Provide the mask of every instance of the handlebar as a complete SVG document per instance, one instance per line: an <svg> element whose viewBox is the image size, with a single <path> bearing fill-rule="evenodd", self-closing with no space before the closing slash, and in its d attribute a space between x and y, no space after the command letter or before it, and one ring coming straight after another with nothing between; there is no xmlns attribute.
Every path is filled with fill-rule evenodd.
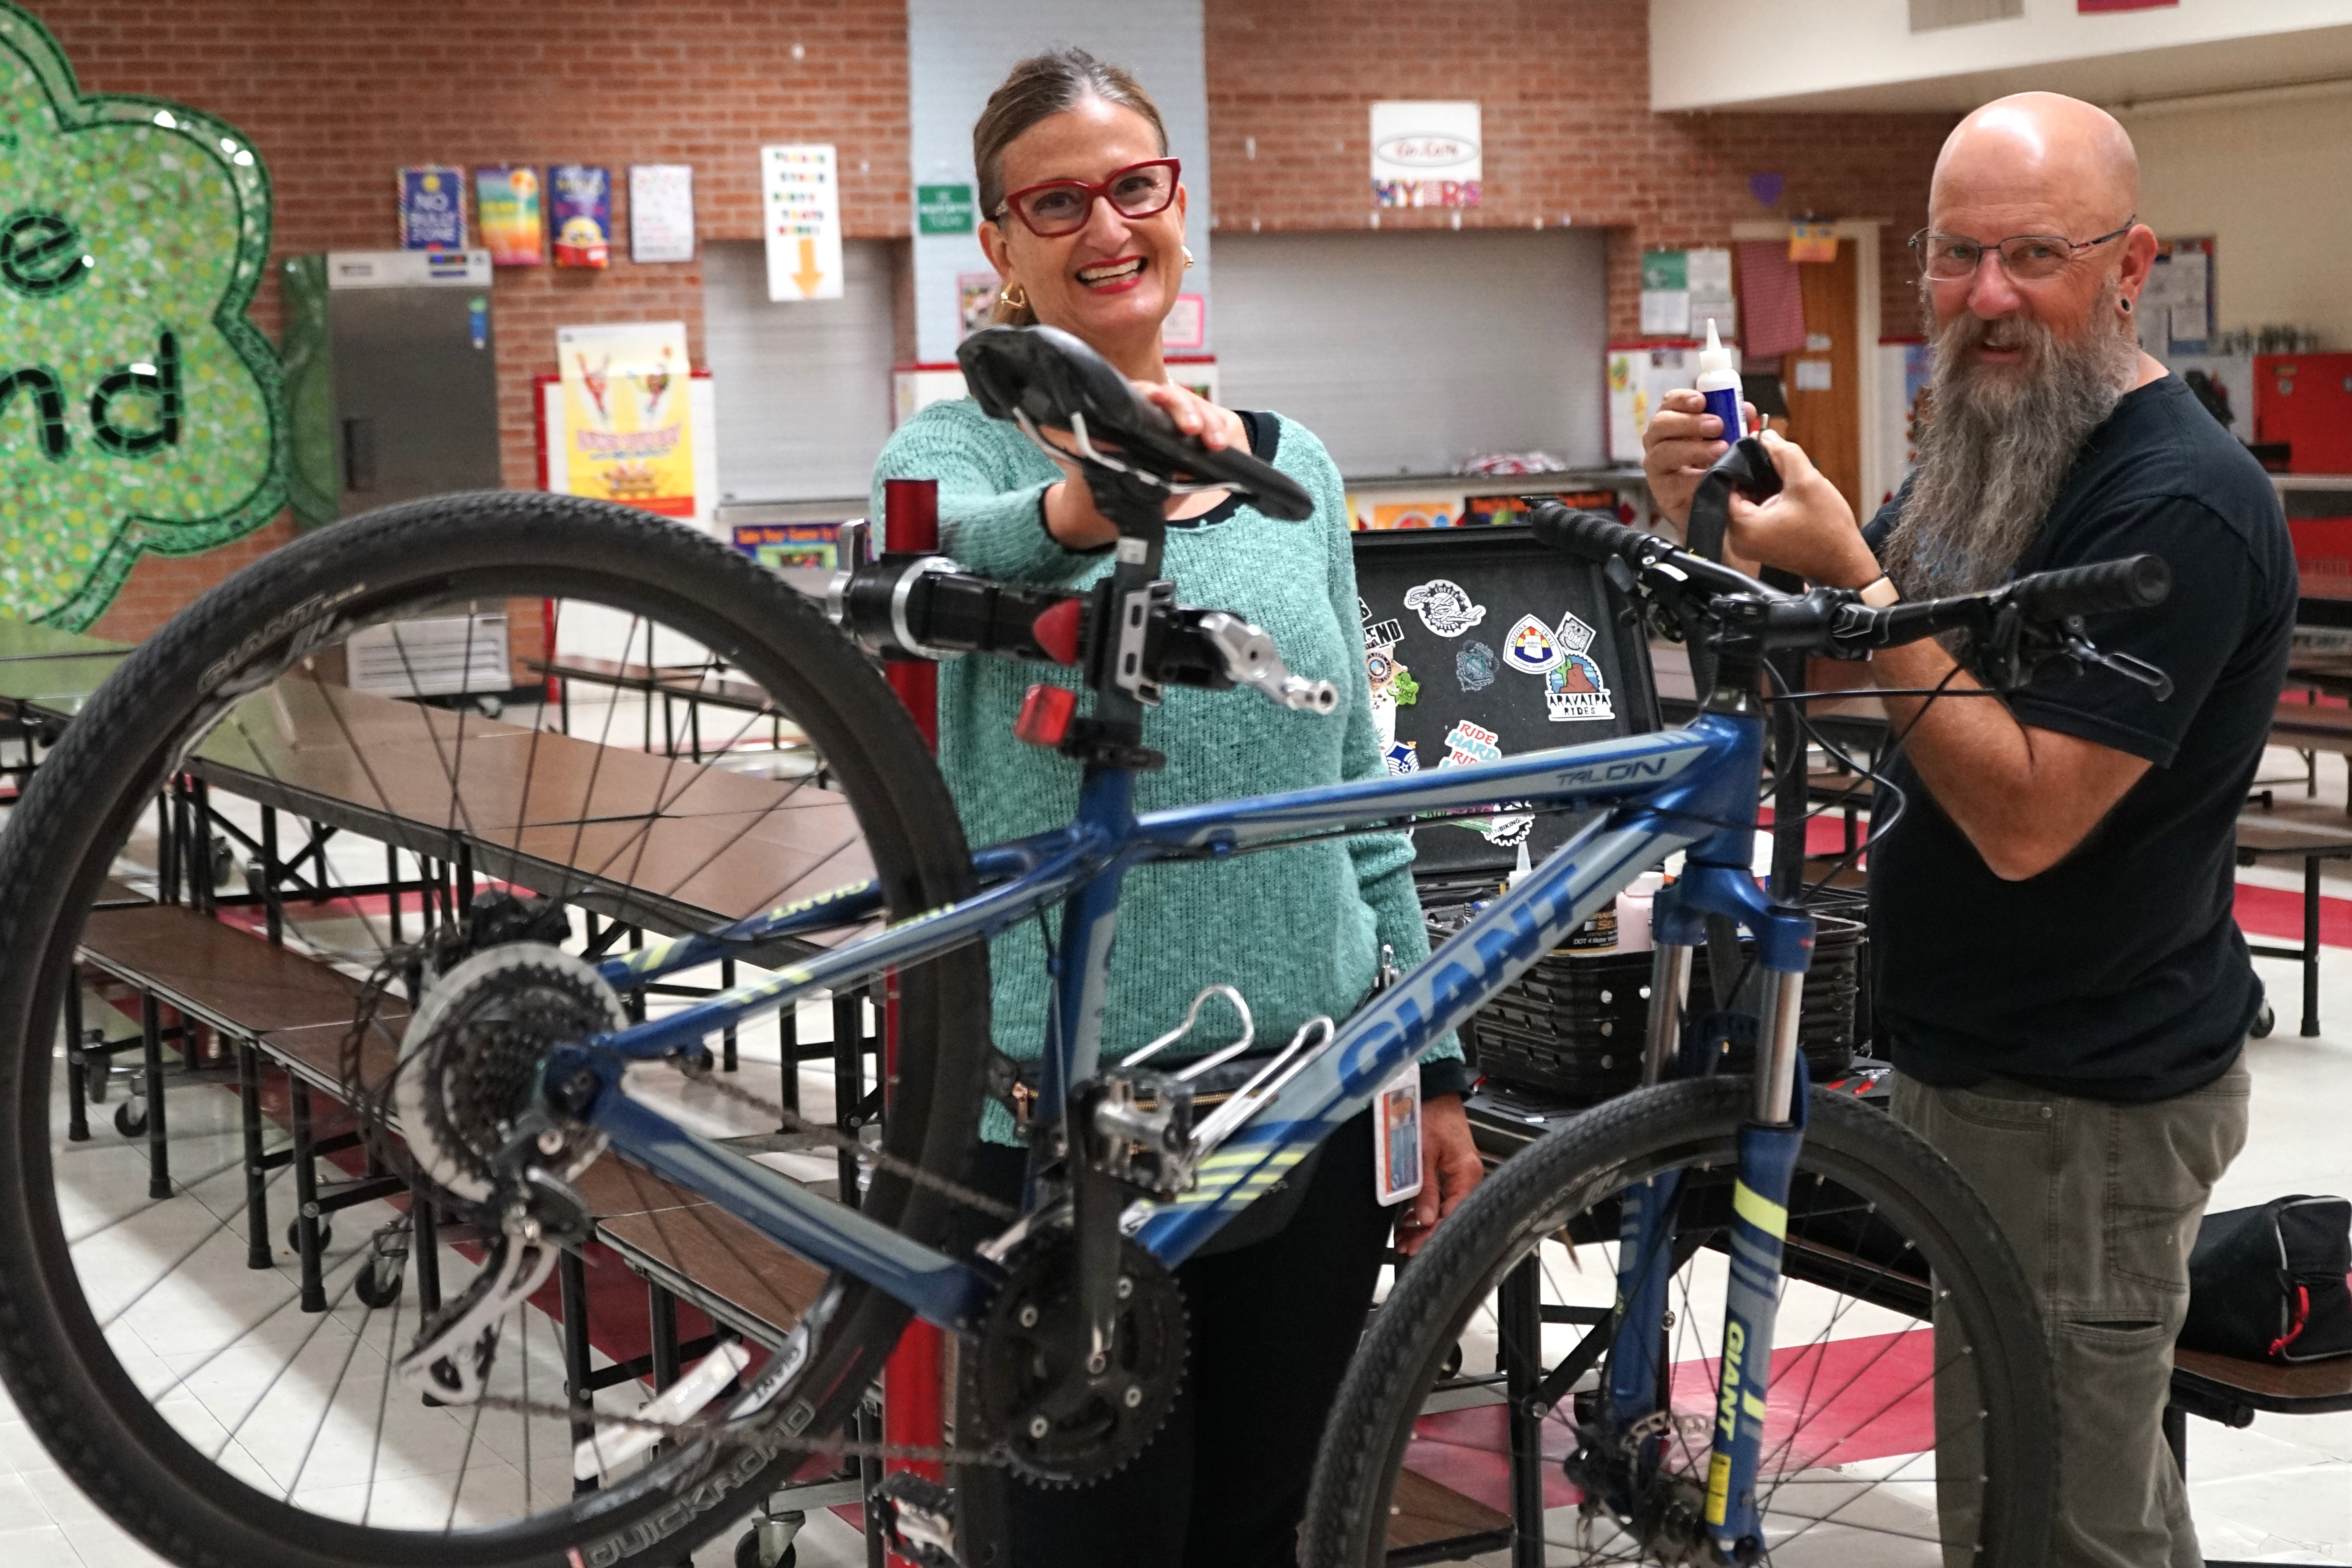
<svg viewBox="0 0 2352 1568"><path fill-rule="evenodd" d="M2170 577L2168 564L2156 555L2142 555L2032 574L2009 585L2010 597L2028 618L2045 621L2148 607L2162 603L2169 594Z"/></svg>
<svg viewBox="0 0 2352 1568"><path fill-rule="evenodd" d="M1785 650L1853 658L1955 629L1976 633L1991 685L2005 690L2030 680L2037 665L2056 658L2099 664L2168 695L2169 679L2136 658L2101 654L2082 634L2078 617L2154 606L2168 596L2171 574L2162 558L2147 554L2029 575L1989 591L1875 608L1863 604L1852 591L1816 587L1803 595L1785 595L1737 571L1606 517L1547 503L1529 518L1538 540L1552 547L1628 574L1620 585L1664 601L1705 625L1716 651L1736 658Z"/></svg>

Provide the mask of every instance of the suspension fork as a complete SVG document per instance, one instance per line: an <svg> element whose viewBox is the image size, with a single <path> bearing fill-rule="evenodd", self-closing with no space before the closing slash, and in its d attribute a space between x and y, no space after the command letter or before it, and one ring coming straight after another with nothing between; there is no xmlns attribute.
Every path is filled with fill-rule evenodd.
<svg viewBox="0 0 2352 1568"><path fill-rule="evenodd" d="M1679 1207L1681 1173L1668 1171L1627 1190L1621 1198L1616 1328L1607 1365L1611 1441L1630 1447L1631 1477L1636 1489L1646 1484L1666 1449L1666 1434L1650 1429L1654 1414L1670 1408L1664 1323L1673 1264L1670 1245ZM1641 1074L1644 1088L1663 1082L1676 1064L1696 947L1661 941L1654 950L1649 1026ZM1633 1511L1633 1496L1606 1499L1621 1517Z"/></svg>
<svg viewBox="0 0 2352 1568"><path fill-rule="evenodd" d="M1773 1338L1790 1187L1803 1137L1808 1084L1798 1042L1803 970L1769 971L1766 1013L1759 1028L1759 1056L1753 1117L1740 1129L1728 1245L1729 1268L1716 1415L1704 1518L1709 1534L1726 1557L1739 1563L1760 1560L1763 1545L1757 1483L1766 1425Z"/></svg>
<svg viewBox="0 0 2352 1568"><path fill-rule="evenodd" d="M1750 1117L1738 1132L1729 1247L1730 1268L1704 1518L1706 1531L1727 1561L1756 1561L1763 1550L1756 1484L1762 1450L1788 1200L1802 1141L1808 1086L1799 1043L1803 981L1813 942L1810 917L1766 903L1743 868L1696 864L1679 885L1662 893L1643 1070L1645 1086L1673 1077L1678 1064L1692 963L1706 911L1733 915L1754 931L1767 980ZM1637 1490L1653 1477L1667 1446L1672 1377L1664 1328L1683 1184L1682 1173L1664 1173L1626 1191L1621 1200L1617 1323L1609 1360L1609 1435L1633 1460L1628 1477ZM1607 1499L1622 1515L1633 1499Z"/></svg>

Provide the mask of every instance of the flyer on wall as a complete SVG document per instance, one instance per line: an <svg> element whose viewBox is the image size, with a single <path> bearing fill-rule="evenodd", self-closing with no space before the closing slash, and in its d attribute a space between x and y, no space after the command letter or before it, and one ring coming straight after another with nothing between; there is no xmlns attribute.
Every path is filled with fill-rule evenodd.
<svg viewBox="0 0 2352 1568"><path fill-rule="evenodd" d="M779 302L843 299L843 256L836 151L831 142L770 145L761 149L762 188L769 300Z"/></svg>
<svg viewBox="0 0 2352 1568"><path fill-rule="evenodd" d="M540 180L536 170L529 166L477 168L475 180L477 211L483 243L496 266L538 265L543 260L544 224Z"/></svg>
<svg viewBox="0 0 2352 1568"><path fill-rule="evenodd" d="M551 166L548 178L549 216L553 237L553 256L556 266L600 268L609 266L611 234L611 172L606 167L569 164Z"/></svg>
<svg viewBox="0 0 2352 1568"><path fill-rule="evenodd" d="M565 488L571 493L614 500L668 516L694 516L694 467L686 329L682 321L566 327L557 332L562 391Z"/></svg>
<svg viewBox="0 0 2352 1568"><path fill-rule="evenodd" d="M631 260L638 264L689 262L696 258L692 167L687 164L641 164L629 167L629 201Z"/></svg>
<svg viewBox="0 0 2352 1568"><path fill-rule="evenodd" d="M404 249L464 249L467 247L463 171L450 166L423 165L398 169L400 247Z"/></svg>
<svg viewBox="0 0 2352 1568"><path fill-rule="evenodd" d="M1002 284L1001 280L993 272L971 272L957 274L960 338L991 325Z"/></svg>

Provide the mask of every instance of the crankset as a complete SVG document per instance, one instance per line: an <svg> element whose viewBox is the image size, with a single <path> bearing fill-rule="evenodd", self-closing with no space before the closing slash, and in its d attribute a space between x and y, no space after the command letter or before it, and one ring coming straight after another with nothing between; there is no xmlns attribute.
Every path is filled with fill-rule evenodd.
<svg viewBox="0 0 2352 1568"><path fill-rule="evenodd" d="M1057 1226L1028 1236L1003 1259L1006 1279L976 1341L974 1394L982 1445L1003 1452L1015 1470L1034 1482L1055 1487L1086 1487L1116 1472L1139 1454L1164 1424L1181 1384L1185 1355L1185 1313L1175 1278L1154 1256L1130 1241L1120 1242L1111 1351L1100 1371L1090 1373L1078 1356L1082 1322L1076 1240L1068 1228Z"/></svg>

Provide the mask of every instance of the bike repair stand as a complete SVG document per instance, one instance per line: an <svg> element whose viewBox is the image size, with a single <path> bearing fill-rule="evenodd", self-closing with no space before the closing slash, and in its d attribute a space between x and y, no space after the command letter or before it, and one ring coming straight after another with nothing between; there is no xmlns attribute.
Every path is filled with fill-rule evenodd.
<svg viewBox="0 0 2352 1568"><path fill-rule="evenodd" d="M849 1460L839 1476L780 1486L753 1514L751 1530L738 1542L734 1568L793 1568L795 1538L811 1510L855 1503L860 1508L868 1568L918 1568L906 1558L888 1552L883 1510L876 1500L887 1475L910 1470L935 1486L944 1480L940 1465L929 1461ZM938 1328L912 1319L886 1364L882 1380L879 1435L887 1445L937 1448L945 1445L944 1335ZM929 479L886 480L885 550L892 553L931 555L938 548L937 483ZM937 748L937 663L928 659L904 656L888 659L883 672L929 746ZM887 1115L889 1086L895 1082L899 994L893 976L880 998L881 1069ZM844 525L837 545L839 568L849 571L866 563L866 525ZM871 1411L860 1410L851 1430L862 1439L877 1436ZM844 1011L835 1009L835 1029L844 1027ZM844 1201L854 1201L854 1190L845 1186Z"/></svg>
<svg viewBox="0 0 2352 1568"><path fill-rule="evenodd" d="M937 1447L945 1446L944 1335L934 1324L911 1319L886 1365L883 1381L882 1428L885 1442L894 1446ZM887 479L884 548L893 554L934 554L939 549L936 479ZM885 675L934 752L938 744L938 665L931 660L905 658L886 662ZM886 1117L896 1081L899 995L895 973L886 979L880 1063ZM879 1568L886 1559L882 1512L869 1496L864 1518L869 1568ZM935 1486L945 1482L941 1467L931 1461L887 1460L887 1472L912 1470ZM886 1560L895 1568L913 1568L907 1559L892 1553Z"/></svg>

